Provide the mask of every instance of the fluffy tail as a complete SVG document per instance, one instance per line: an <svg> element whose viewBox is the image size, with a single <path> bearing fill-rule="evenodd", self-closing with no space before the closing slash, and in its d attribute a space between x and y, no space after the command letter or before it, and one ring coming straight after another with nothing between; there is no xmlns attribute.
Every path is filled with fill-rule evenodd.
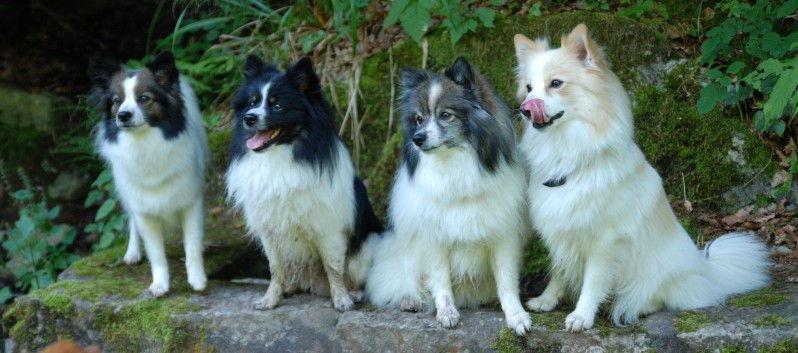
<svg viewBox="0 0 798 353"><path fill-rule="evenodd" d="M389 307L397 307L404 306L408 303L421 303L422 299L420 284L421 277L419 254L414 250L407 247L412 244L406 244L394 234L391 229L384 233L380 242L374 250L374 260L371 268L368 273L366 284L365 296L374 306Z"/></svg>
<svg viewBox="0 0 798 353"><path fill-rule="evenodd" d="M766 286L769 282L768 270L770 263L766 246L749 233L732 233L720 237L708 243L700 253L704 263L703 271L701 276L691 276L687 277L689 283L682 283L681 288L674 288L671 293L669 306L674 309L692 309L721 303L726 300L729 296L759 289Z"/></svg>
<svg viewBox="0 0 798 353"><path fill-rule="evenodd" d="M349 254L347 258L347 266L346 270L348 279L352 289L360 289L364 288L367 278L369 270L373 265L374 255L379 245L382 241L382 235L378 233L370 233L357 252L353 254Z"/></svg>

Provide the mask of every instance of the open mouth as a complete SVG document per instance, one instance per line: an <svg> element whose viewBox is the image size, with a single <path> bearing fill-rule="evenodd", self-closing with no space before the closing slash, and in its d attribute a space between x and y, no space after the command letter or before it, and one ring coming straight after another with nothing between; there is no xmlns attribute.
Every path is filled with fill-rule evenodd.
<svg viewBox="0 0 798 353"><path fill-rule="evenodd" d="M556 120L560 118L564 115L564 111L560 111L560 112L554 115L554 116L538 119L533 119L532 124L534 128L539 129L547 126L550 125Z"/></svg>
<svg viewBox="0 0 798 353"><path fill-rule="evenodd" d="M255 133L255 135L246 141L246 146L251 150L257 152L262 150L268 147L275 142L282 132L282 128L277 128L273 129L265 130L260 130Z"/></svg>

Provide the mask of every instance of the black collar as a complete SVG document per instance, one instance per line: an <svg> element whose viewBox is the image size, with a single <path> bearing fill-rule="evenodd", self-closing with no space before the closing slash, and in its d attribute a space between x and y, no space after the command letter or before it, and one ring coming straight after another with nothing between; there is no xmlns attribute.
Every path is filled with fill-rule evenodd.
<svg viewBox="0 0 798 353"><path fill-rule="evenodd" d="M563 176L559 178L553 178L544 182L543 185L549 187L558 187L563 185L567 182L566 181L567 176Z"/></svg>

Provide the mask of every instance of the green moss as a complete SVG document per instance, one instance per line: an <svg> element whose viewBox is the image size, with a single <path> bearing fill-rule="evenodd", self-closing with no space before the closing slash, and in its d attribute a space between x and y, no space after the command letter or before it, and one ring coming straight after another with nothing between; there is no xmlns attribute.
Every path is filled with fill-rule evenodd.
<svg viewBox="0 0 798 353"><path fill-rule="evenodd" d="M75 309L75 305L72 301L69 296L62 294L52 294L44 298L43 302L45 307L49 310L58 315L62 317L69 317L74 313Z"/></svg>
<svg viewBox="0 0 798 353"><path fill-rule="evenodd" d="M612 335L644 334L647 332L643 324L639 321L624 327L619 327L614 325L609 321L605 320L601 317L597 317L594 327L597 330L599 337L604 338L610 337Z"/></svg>
<svg viewBox="0 0 798 353"><path fill-rule="evenodd" d="M768 327L771 326L778 326L789 325L793 323L789 320L784 318L776 314L767 314L760 317L754 320L754 324L758 326Z"/></svg>
<svg viewBox="0 0 798 353"><path fill-rule="evenodd" d="M750 179L750 175L768 165L770 151L750 133L746 124L737 119L729 118L729 112L718 109L704 116L699 116L695 106L701 87L699 80L700 69L692 63L682 63L664 77L662 89L653 85L637 84L634 91L634 113L636 120L636 139L650 162L662 176L665 189L671 200L688 198L694 206L725 207L729 203L720 196L735 185L742 185ZM743 168L729 157L729 151L741 152L745 159Z"/></svg>
<svg viewBox="0 0 798 353"><path fill-rule="evenodd" d="M760 348L759 353L791 353L798 352L798 340L794 339L785 339L769 347Z"/></svg>
<svg viewBox="0 0 798 353"><path fill-rule="evenodd" d="M175 316L200 309L196 305L191 305L185 297L169 297L167 298L153 298L137 302L121 308L107 306L98 308L94 315L96 328L100 331L106 345L117 348L121 352L138 352L143 349L142 344L149 342L159 343L161 352L184 352L190 341L189 338L198 339L201 333L197 330L192 330L185 321Z"/></svg>
<svg viewBox="0 0 798 353"><path fill-rule="evenodd" d="M760 307L768 305L776 305L784 302L787 298L785 295L777 292L772 288L766 288L760 291L736 297L729 300L728 303L738 308L745 307Z"/></svg>
<svg viewBox="0 0 798 353"><path fill-rule="evenodd" d="M713 321L703 313L694 311L686 311L684 312L680 312L677 317L672 322L677 332L683 333L692 332L711 325Z"/></svg>
<svg viewBox="0 0 798 353"><path fill-rule="evenodd" d="M531 320L535 324L543 327L549 331L556 331L564 329L564 324L567 313L562 311L552 311L554 312L542 313L535 313L537 312L530 313Z"/></svg>
<svg viewBox="0 0 798 353"><path fill-rule="evenodd" d="M500 353L520 353L525 351L524 346L524 338L519 336L515 334L515 332L507 328L503 328L499 332L490 346L491 349L496 351Z"/></svg>
<svg viewBox="0 0 798 353"><path fill-rule="evenodd" d="M725 345L720 348L720 352L723 353L747 353L747 349L745 345L743 344L732 344L730 345Z"/></svg>

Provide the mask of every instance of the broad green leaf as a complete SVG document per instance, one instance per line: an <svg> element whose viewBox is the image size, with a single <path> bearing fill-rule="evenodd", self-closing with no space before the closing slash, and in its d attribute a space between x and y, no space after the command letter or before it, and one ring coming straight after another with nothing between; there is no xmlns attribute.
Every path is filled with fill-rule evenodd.
<svg viewBox="0 0 798 353"><path fill-rule="evenodd" d="M768 53L772 56L776 58L781 57L786 50L782 43L782 39L780 35L774 32L769 32L760 37L762 49Z"/></svg>
<svg viewBox="0 0 798 353"><path fill-rule="evenodd" d="M736 74L747 65L743 62L739 61L734 62L728 66L726 72L730 74Z"/></svg>
<svg viewBox="0 0 798 353"><path fill-rule="evenodd" d="M391 4L391 8L389 13L384 23L384 26L387 27L392 25L396 23L400 18L405 9L410 2L410 0L396 0Z"/></svg>
<svg viewBox="0 0 798 353"><path fill-rule="evenodd" d="M495 13L492 9L484 8L480 7L476 12L477 16L479 19L483 26L490 28L494 28Z"/></svg>
<svg viewBox="0 0 798 353"><path fill-rule="evenodd" d="M109 214L113 211L116 205L116 201L112 199L107 199L101 206L98 210L95 217L95 221L97 221L103 219Z"/></svg>
<svg viewBox="0 0 798 353"><path fill-rule="evenodd" d="M782 18L793 15L793 17L798 9L798 0L789 0L784 3L777 9L776 14L777 18Z"/></svg>
<svg viewBox="0 0 798 353"><path fill-rule="evenodd" d="M773 88L768 99L764 104L763 110L766 120L772 120L779 119L784 111L798 86L798 69L794 66L792 69L783 71Z"/></svg>
<svg viewBox="0 0 798 353"><path fill-rule="evenodd" d="M35 228L35 224L30 217L23 215L19 219L15 224L15 229L19 231L20 235L23 239L27 239L33 232Z"/></svg>
<svg viewBox="0 0 798 353"><path fill-rule="evenodd" d="M429 9L421 5L422 1L414 2L406 7L405 11L401 15L400 21L405 32L414 40L420 43L421 39L426 32L430 22L430 14Z"/></svg>
<svg viewBox="0 0 798 353"><path fill-rule="evenodd" d="M704 115L710 111L715 107L716 103L726 98L727 90L723 87L714 83L710 83L701 90L699 100L698 98L697 105L698 111L700 115Z"/></svg>

